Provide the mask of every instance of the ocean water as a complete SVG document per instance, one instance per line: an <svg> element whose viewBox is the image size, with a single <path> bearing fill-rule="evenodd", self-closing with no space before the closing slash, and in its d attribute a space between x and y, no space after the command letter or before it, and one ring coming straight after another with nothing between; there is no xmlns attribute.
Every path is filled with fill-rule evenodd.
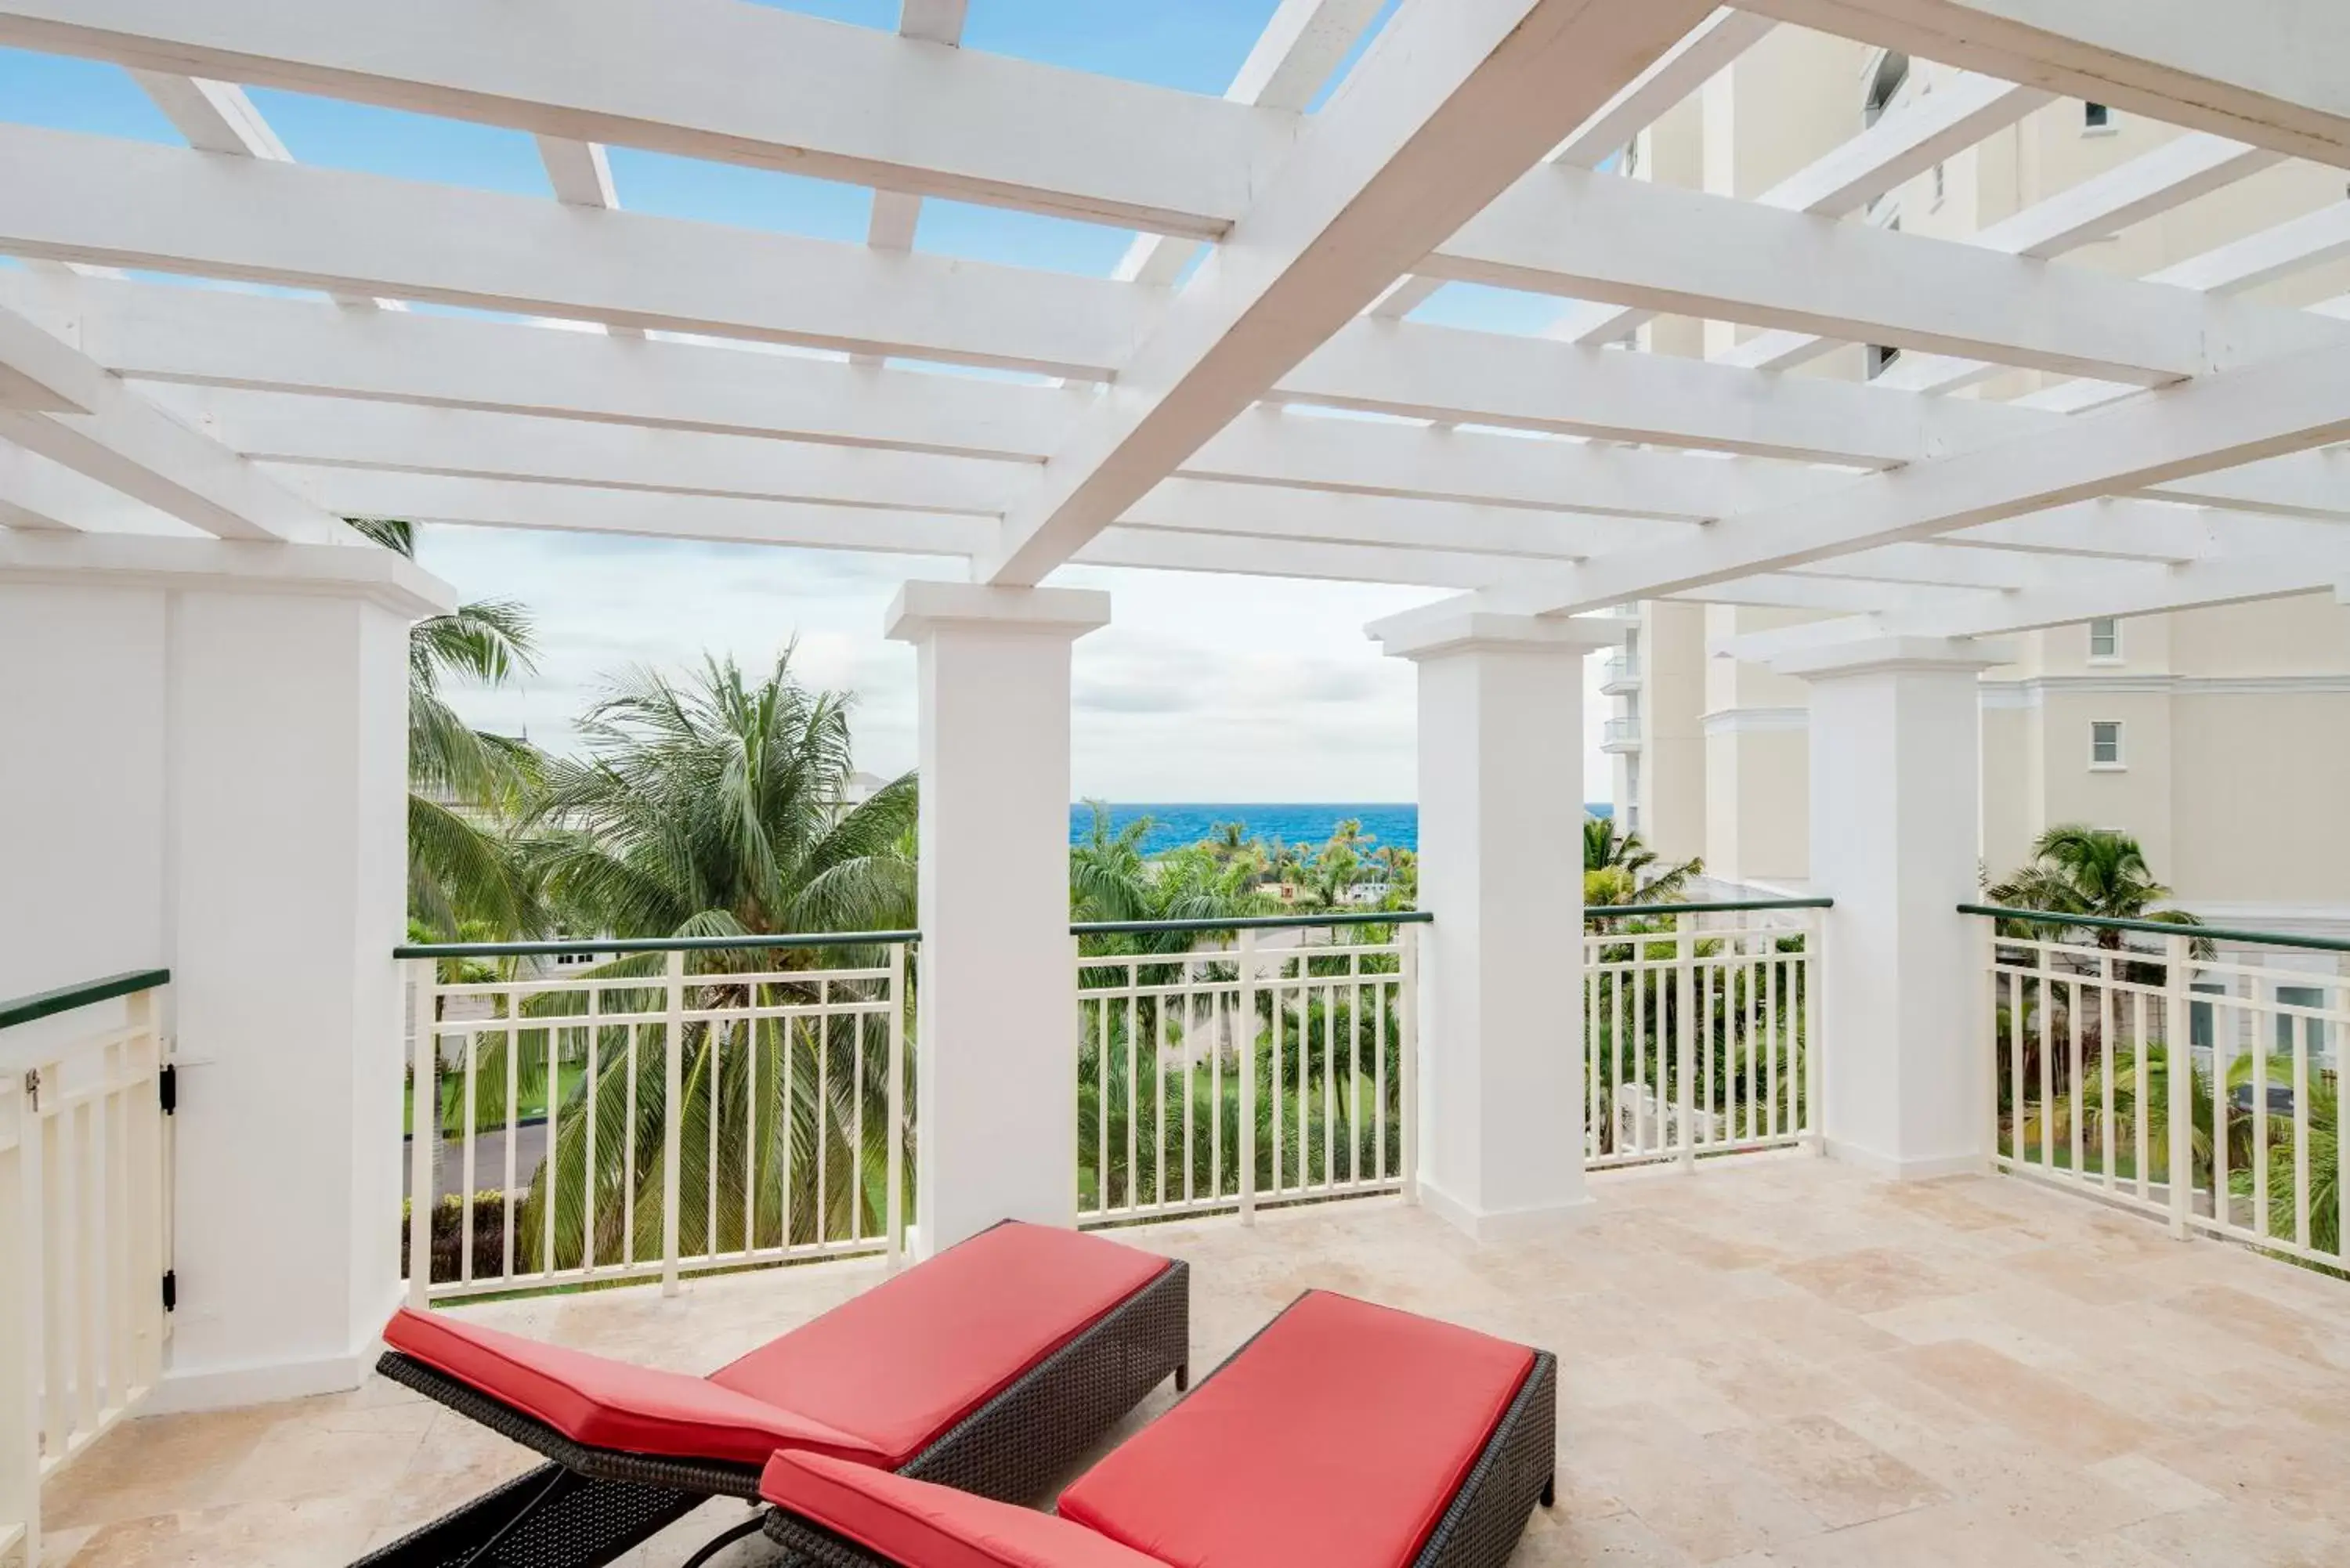
<svg viewBox="0 0 2350 1568"><path fill-rule="evenodd" d="M1341 819L1357 818L1374 848L1389 845L1417 850L1418 806L1409 803L1105 803L1115 832L1139 817L1149 817L1152 825L1143 842L1147 853L1207 839L1220 822L1243 822L1249 836L1295 844L1319 845L1329 838ZM1091 805L1078 803L1071 807L1071 843L1079 842L1091 831ZM1602 802L1586 809L1604 816L1612 809Z"/></svg>

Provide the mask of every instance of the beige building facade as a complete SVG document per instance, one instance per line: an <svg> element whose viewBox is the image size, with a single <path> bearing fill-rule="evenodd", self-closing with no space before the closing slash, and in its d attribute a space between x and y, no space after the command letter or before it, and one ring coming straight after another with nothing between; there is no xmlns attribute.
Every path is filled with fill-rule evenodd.
<svg viewBox="0 0 2350 1568"><path fill-rule="evenodd" d="M2042 830L2062 821L2126 829L2143 843L2157 875L2210 919L2302 929L2350 929L2350 607L2324 595L2062 627L2017 638L2019 661L1982 677L1981 859L1992 878L2016 868ZM1666 857L1703 857L1715 879L1765 888L1801 887L1810 871L1806 686L1764 668L1710 653L1734 636L1825 618L1819 609L1648 601L1633 607L1628 682L1609 681L1617 815ZM1952 69L1783 26L1645 133L1629 154L1635 177L1753 200L1889 112L1959 81ZM1960 241L2089 178L2154 151L2178 131L2107 107L2054 99L1908 181L1848 219ZM2068 261L2143 278L2345 200L2340 173L2283 162L2064 253ZM2350 296L2350 244L2236 291L2303 307ZM1749 334L1726 323L1659 317L1638 329L1654 351L1719 357ZM1891 372L1900 356L1845 344L1783 373L1858 379ZM1989 376L1959 394L2006 400L2059 379L2013 369Z"/></svg>

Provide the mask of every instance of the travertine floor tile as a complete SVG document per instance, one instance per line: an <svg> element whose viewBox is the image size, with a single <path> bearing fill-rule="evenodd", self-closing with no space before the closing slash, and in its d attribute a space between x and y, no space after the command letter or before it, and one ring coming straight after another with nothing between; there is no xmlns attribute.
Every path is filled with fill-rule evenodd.
<svg viewBox="0 0 2350 1568"><path fill-rule="evenodd" d="M1222 1219L1130 1229L1123 1239L1192 1263L1194 1368L1203 1373L1305 1288L1338 1289L1539 1345L1561 1355L1560 1503L1531 1521L1516 1563L1784 1568L2350 1568L2350 1286L2207 1241L2175 1242L2161 1225L2006 1178L1887 1184L1847 1168L1796 1155L1601 1177L1586 1220L1523 1244L1479 1247L1424 1211L1383 1199L1263 1212L1253 1228ZM334 1568L536 1462L536 1457L380 1378L349 1394L254 1410L132 1422L111 1435L47 1489L51 1558L81 1568ZM880 1280L879 1263L863 1260L693 1282L675 1299L644 1288L458 1308L496 1326L652 1365L704 1372ZM743 1511L716 1501L625 1560L633 1568L671 1568ZM1173 1402L1161 1388L1098 1447L1105 1453ZM720 1561L727 1568L764 1563L755 1542Z"/></svg>

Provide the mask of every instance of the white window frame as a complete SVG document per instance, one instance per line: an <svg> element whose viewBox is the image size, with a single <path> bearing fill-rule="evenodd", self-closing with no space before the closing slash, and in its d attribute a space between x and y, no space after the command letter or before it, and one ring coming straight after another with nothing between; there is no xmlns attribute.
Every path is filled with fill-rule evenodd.
<svg viewBox="0 0 2350 1568"><path fill-rule="evenodd" d="M2112 772L2126 771L2127 765L2124 722L2106 720L2090 722L2089 767L2092 772ZM2098 755L2100 731L2108 727L2112 729L2113 758L2102 761Z"/></svg>
<svg viewBox="0 0 2350 1568"><path fill-rule="evenodd" d="M2124 661L2123 637L2119 617L2094 618L2087 623L2088 641L2088 662L2095 664L2118 664ZM2097 649L2100 627L2110 628L2111 651L2100 653Z"/></svg>

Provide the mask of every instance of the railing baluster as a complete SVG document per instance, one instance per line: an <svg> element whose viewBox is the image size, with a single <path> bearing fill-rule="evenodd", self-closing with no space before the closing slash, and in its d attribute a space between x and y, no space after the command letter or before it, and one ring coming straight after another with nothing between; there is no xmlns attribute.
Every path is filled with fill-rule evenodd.
<svg viewBox="0 0 2350 1568"><path fill-rule="evenodd" d="M2113 1037L2116 1021L2113 1002L2114 964L2109 955L2100 960L2098 992L2098 1035L2101 1066L2098 1107L2101 1134L2101 1159L2103 1186L2109 1192L2115 1189L2114 1063Z"/></svg>
<svg viewBox="0 0 2350 1568"><path fill-rule="evenodd" d="M1684 1168L1694 1168L1696 1156L1694 1116L1695 1030L1696 1026L1694 973L1696 946L1694 916L1677 914L1674 918L1675 947L1676 1070L1675 1113L1679 1125L1679 1158Z"/></svg>
<svg viewBox="0 0 2350 1568"><path fill-rule="evenodd" d="M1419 1202L1419 1096L1418 1082L1419 929L1417 925L1399 927L1398 937L1400 944L1399 1023L1400 1036L1399 1051L1400 1127L1399 1130L1400 1161L1406 1202L1416 1205Z"/></svg>
<svg viewBox="0 0 2350 1568"><path fill-rule="evenodd" d="M2293 1058L2294 1204L2294 1240L2296 1245L2305 1249L2311 1245L2310 1093L2310 1019L2304 1015L2292 1018Z"/></svg>
<svg viewBox="0 0 2350 1568"><path fill-rule="evenodd" d="M679 1290L682 1113L683 991L684 952L673 950L667 953L664 971L665 1019L663 1028L664 1075L660 1281L664 1295L675 1295Z"/></svg>
<svg viewBox="0 0 2350 1568"><path fill-rule="evenodd" d="M888 1123L885 1131L886 1148L887 1256L889 1266L894 1270L902 1259L902 1188L905 992L910 954L909 943L890 943L888 1086Z"/></svg>
<svg viewBox="0 0 2350 1568"><path fill-rule="evenodd" d="M515 1192L517 1179L516 1151L520 1127L518 1086L519 1068L518 1029L510 1026L503 1034L504 1070L504 1119L501 1236L502 1276L511 1280L515 1272ZM557 1093L551 1066L546 1094L551 1106ZM555 1189L551 1162L547 1189L550 1210ZM518 993L513 999L513 1011L519 1012L521 999ZM546 1159L553 1161L554 1148L551 1133ZM554 1035L550 1030L550 1054ZM546 1266L553 1269L551 1256Z"/></svg>
<svg viewBox="0 0 2350 1568"><path fill-rule="evenodd" d="M429 1303L432 1268L432 1221L437 1197L433 1184L439 1140L436 960L405 960L412 1024L410 1106L410 1185L408 1305L421 1311Z"/></svg>
<svg viewBox="0 0 2350 1568"><path fill-rule="evenodd" d="M2173 1236L2182 1240L2188 1237L2192 1202L2192 1103L2191 992L2189 972L2190 950L2189 938L2173 936L2166 943L2166 1063L2168 1141L2168 1164L2169 1210ZM2216 1017L2213 1052L2216 1063Z"/></svg>

